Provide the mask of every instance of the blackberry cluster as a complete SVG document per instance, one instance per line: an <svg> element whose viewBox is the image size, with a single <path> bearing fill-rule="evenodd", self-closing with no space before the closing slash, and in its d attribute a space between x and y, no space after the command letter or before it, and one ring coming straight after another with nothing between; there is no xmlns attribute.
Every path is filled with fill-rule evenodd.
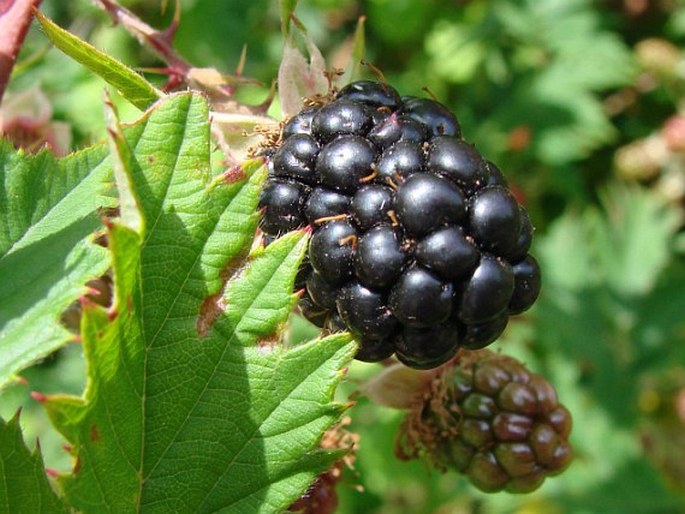
<svg viewBox="0 0 685 514"><path fill-rule="evenodd" d="M504 490L514 493L526 493L537 489L547 476L559 474L570 464L573 453L568 440L572 423L571 415L566 408L559 404L554 387L541 376L531 373L519 362L509 357L493 355L467 367L457 367L454 379L454 390L448 410L459 412L461 416L456 435L441 442L439 455L443 463L465 474L475 486L486 492Z"/></svg>
<svg viewBox="0 0 685 514"><path fill-rule="evenodd" d="M462 139L458 119L444 106L431 98L401 97L390 85L369 81L357 81L341 89L332 102L320 107L307 107L284 124L278 145L265 149L271 173L261 196L262 226L267 242L283 233L309 225L312 230L307 262L303 265L296 287L306 291L299 303L300 311L311 321L330 330L350 330L360 343L357 359L374 363L394 355L406 365L421 369L433 368L451 359L461 347L475 349L487 346L503 332L510 315L521 313L534 303L540 288L540 272L536 260L528 254L534 230L526 212L513 197L500 170Z"/></svg>

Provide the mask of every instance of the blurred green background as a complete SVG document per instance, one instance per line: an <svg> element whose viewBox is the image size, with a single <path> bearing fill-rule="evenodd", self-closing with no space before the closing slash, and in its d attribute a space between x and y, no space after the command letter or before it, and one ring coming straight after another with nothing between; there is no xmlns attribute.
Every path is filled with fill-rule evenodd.
<svg viewBox="0 0 685 514"><path fill-rule="evenodd" d="M544 290L534 309L512 321L497 348L520 359L554 383L562 401L573 412L576 461L565 474L548 480L540 490L525 496L480 494L456 473L440 474L417 462L404 463L393 458L393 442L403 413L374 406L362 398L351 411L351 427L361 436L355 471L347 471L338 489L341 513L527 514L540 513L685 513L685 26L684 0L301 0L296 13L332 66L344 67L359 16L365 16L366 56L402 94L422 95L425 86L459 116L465 137L502 168L519 200L525 204L537 229L532 253L542 262ZM276 76L282 51L278 4L273 0L181 0L182 16L175 43L180 53L197 66L212 66L230 74L237 68L244 45L248 52L243 74L265 84L244 93L258 102ZM103 136L102 82L55 50L35 27L31 31L5 101L37 85L51 105L53 119L69 124L72 148L83 147ZM13 385L0 393L0 416L9 417L19 405L29 445L39 436L48 467L67 470L69 464L58 437L51 430L29 391L78 393L84 380L80 348L73 346L23 374L26 383ZM132 66L142 69L163 64L86 0L44 0L42 10L56 22ZM173 2L130 0L124 3L152 26L165 27L173 15ZM340 393L343 398L380 370L379 366L356 363ZM294 319L295 338L313 334L311 325ZM120 101L125 119L135 117L136 110ZM164 77L149 75L161 85Z"/></svg>

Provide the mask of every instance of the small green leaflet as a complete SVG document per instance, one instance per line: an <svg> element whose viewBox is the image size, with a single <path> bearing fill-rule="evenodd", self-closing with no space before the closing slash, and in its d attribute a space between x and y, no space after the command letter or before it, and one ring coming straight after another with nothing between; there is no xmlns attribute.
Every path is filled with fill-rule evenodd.
<svg viewBox="0 0 685 514"><path fill-rule="evenodd" d="M49 396L44 404L53 421L73 447L76 468L58 479L72 508L86 512L282 512L340 454L316 448L324 432L337 421L346 407L332 401L333 392L356 349L348 334L339 334L288 349L276 341L297 297L291 290L309 238L301 231L286 235L267 247L250 250L258 220L257 205L266 170L260 159L215 176L211 176L208 106L203 96L189 93L170 96L154 106L133 129L122 130L115 120L109 130L121 174L117 181L127 180L122 204L139 211L139 218L131 226L115 223L109 227L109 247L114 270L115 302L109 311L86 304L81 332L89 381L83 397Z"/></svg>
<svg viewBox="0 0 685 514"><path fill-rule="evenodd" d="M51 488L46 475L39 449L30 452L24 443L19 424L19 412L15 417L7 423L0 417L0 512L13 513L64 513L68 512Z"/></svg>
<svg viewBox="0 0 685 514"><path fill-rule="evenodd" d="M365 51L365 25L366 17L361 15L358 20L354 35L352 50L343 76L339 83L344 85L360 78L362 62Z"/></svg>
<svg viewBox="0 0 685 514"><path fill-rule="evenodd" d="M91 45L58 26L37 10L35 15L49 39L64 53L83 65L118 90L123 97L143 111L164 94L155 88L146 80L137 73L117 60L102 52Z"/></svg>

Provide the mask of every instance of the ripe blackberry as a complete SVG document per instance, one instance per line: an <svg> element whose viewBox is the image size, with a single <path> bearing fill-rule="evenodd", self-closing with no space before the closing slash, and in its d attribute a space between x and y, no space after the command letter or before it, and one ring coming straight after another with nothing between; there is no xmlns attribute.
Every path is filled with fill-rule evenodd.
<svg viewBox="0 0 685 514"><path fill-rule="evenodd" d="M335 217L348 212L351 199L350 197L339 192L321 187L313 188L304 205L304 215L307 221L312 225L316 224L318 220Z"/></svg>
<svg viewBox="0 0 685 514"><path fill-rule="evenodd" d="M378 176L379 182L394 185L401 183L408 177L423 168L425 159L424 151L418 139L416 140L400 140L382 152L376 165L376 171Z"/></svg>
<svg viewBox="0 0 685 514"><path fill-rule="evenodd" d="M461 133L459 124L457 119L445 106L434 100L422 98L405 97L403 104L399 109L401 113L410 118L425 126L430 134L434 136L439 136L443 135L460 137Z"/></svg>
<svg viewBox="0 0 685 514"><path fill-rule="evenodd" d="M476 268L480 257L478 250L464 235L462 228L458 226L450 226L436 230L418 242L415 252L415 256L418 263L446 278L452 280L457 280L466 276Z"/></svg>
<svg viewBox="0 0 685 514"><path fill-rule="evenodd" d="M351 135L363 135L367 133L372 123L372 113L370 109L363 104L344 98L340 98L335 101L322 107L312 118L311 128L311 132L319 141L326 142L330 141L339 136L344 134Z"/></svg>
<svg viewBox="0 0 685 514"><path fill-rule="evenodd" d="M418 328L406 327L400 333L395 342L395 350L397 358L405 365L418 369L430 369L438 366L453 357L460 348L460 335L458 327L454 323L446 322L426 328Z"/></svg>
<svg viewBox="0 0 685 514"><path fill-rule="evenodd" d="M465 215L464 197L462 192L457 187L441 177L427 173L417 173L405 180L398 188L395 201L398 218L404 230L411 236L424 236L442 226L459 223Z"/></svg>
<svg viewBox="0 0 685 514"><path fill-rule="evenodd" d="M516 247L521 229L519 206L511 193L505 188L501 186L490 186L482 189L472 196L469 203L469 222L472 233L483 249L503 257L508 256Z"/></svg>
<svg viewBox="0 0 685 514"><path fill-rule="evenodd" d="M427 165L427 170L431 172L445 177L452 181L465 192L470 193L484 185L487 179L488 169L483 159L474 147L454 136L439 136L432 139L428 150Z"/></svg>
<svg viewBox="0 0 685 514"><path fill-rule="evenodd" d="M387 84L371 81L360 80L349 84L342 88L337 94L337 98L344 98L372 108L385 108L391 111L397 110L402 100L396 90Z"/></svg>
<svg viewBox="0 0 685 514"><path fill-rule="evenodd" d="M399 322L386 305L383 295L367 288L357 282L352 282L342 288L336 302L338 311L346 325L353 334L373 340L380 340L393 331Z"/></svg>
<svg viewBox="0 0 685 514"><path fill-rule="evenodd" d="M453 287L451 283L442 281L438 276L434 275L426 269L419 266L414 266L403 273L392 288L388 297L389 306L394 315L407 327L428 327L436 325L446 320L452 312L453 292Z"/></svg>
<svg viewBox="0 0 685 514"><path fill-rule="evenodd" d="M274 155L273 159L274 171L275 176L291 178L310 185L316 183L316 176L314 172L314 167L316 158L319 152L319 144L310 136L306 134L297 134L287 139Z"/></svg>
<svg viewBox="0 0 685 514"><path fill-rule="evenodd" d="M353 193L364 183L364 179L372 173L376 153L374 146L367 140L357 135L342 135L322 148L317 158L316 169L322 184L338 191L349 194Z"/></svg>
<svg viewBox="0 0 685 514"><path fill-rule="evenodd" d="M372 128L368 135L369 140L381 149L385 149L396 143L404 141L417 143L421 143L427 140L429 135L427 127L419 122L409 117L394 113L384 119L381 123Z"/></svg>
<svg viewBox="0 0 685 514"><path fill-rule="evenodd" d="M279 235L302 226L304 222L302 207L308 196L309 188L305 185L299 182L287 180L268 180L262 191L259 204L263 211L260 226L265 233L271 235Z"/></svg>
<svg viewBox="0 0 685 514"><path fill-rule="evenodd" d="M391 219L388 213L394 210L394 191L389 187L376 184L369 184L359 188L352 199L349 212L357 225L361 231L366 231L375 225L389 222Z"/></svg>
<svg viewBox="0 0 685 514"><path fill-rule="evenodd" d="M308 294L313 303L325 311L329 311L335 308L337 297L339 292L339 288L332 285L321 276L321 274L311 270L305 282L305 287Z"/></svg>
<svg viewBox="0 0 685 514"><path fill-rule="evenodd" d="M359 239L355 263L355 269L357 277L363 284L370 288L381 291L393 285L404 269L408 256L401 247L401 241L393 227L386 225L379 225L369 230Z"/></svg>
<svg viewBox="0 0 685 514"><path fill-rule="evenodd" d="M384 359L395 353L406 365L422 369L440 365L453 357L460 348L475 349L486 347L504 331L510 315L522 313L532 305L540 291L540 272L536 261L528 254L534 229L524 208L514 199L500 170L463 139L458 120L443 104L431 99L400 96L390 85L372 81L357 81L342 88L328 105L307 107L284 124L277 144L261 151L271 170L259 204L263 213L261 225L267 242L287 231L310 225L312 233L307 257L313 271L302 271L306 291L301 301L303 314L330 330L350 330L361 343L357 358L371 361Z"/></svg>
<svg viewBox="0 0 685 514"><path fill-rule="evenodd" d="M481 323L489 320L506 310L513 294L515 281L511 265L505 261L488 254L483 254L478 265L471 276L464 282L459 304L459 318L466 324Z"/></svg>
<svg viewBox="0 0 685 514"><path fill-rule="evenodd" d="M309 257L311 265L324 279L333 285L341 285L352 278L355 250L357 243L357 233L355 228L347 221L336 220L325 224L312 235L309 248Z"/></svg>
<svg viewBox="0 0 685 514"><path fill-rule="evenodd" d="M282 132L282 137L285 141L292 136L298 134L311 134L311 127L312 119L319 109L315 107L309 107L304 109L299 113L291 118L289 120L284 126Z"/></svg>
<svg viewBox="0 0 685 514"><path fill-rule="evenodd" d="M429 457L440 469L453 469L465 475L473 485L486 492L505 490L512 493L526 493L537 489L547 476L559 474L570 464L573 452L568 440L572 423L570 414L558 401L554 387L541 376L531 373L519 362L511 358L486 351L466 354L456 366L447 368L430 386L425 402L416 405L407 417L398 441L397 453L402 458Z"/></svg>
<svg viewBox="0 0 685 514"><path fill-rule="evenodd" d="M514 290L508 306L509 314L518 314L528 309L536 300L540 290L541 282L539 265L533 256L529 255L525 259L513 266L514 280Z"/></svg>

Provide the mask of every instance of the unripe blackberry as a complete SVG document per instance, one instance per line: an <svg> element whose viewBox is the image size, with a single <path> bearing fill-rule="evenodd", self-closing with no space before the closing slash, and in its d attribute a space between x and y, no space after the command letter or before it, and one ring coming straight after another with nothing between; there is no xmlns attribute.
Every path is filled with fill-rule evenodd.
<svg viewBox="0 0 685 514"><path fill-rule="evenodd" d="M407 417L398 441L398 455L405 458L428 457L442 470L453 469L465 475L473 485L486 492L505 490L512 493L528 493L539 487L546 477L561 473L571 463L573 452L568 440L572 423L570 413L558 402L555 390L542 376L531 373L519 362L512 358L486 351L466 353L457 365L447 369L430 383L430 394L424 394L424 403L417 404Z"/></svg>
<svg viewBox="0 0 685 514"><path fill-rule="evenodd" d="M290 230L309 226L312 232L307 259L313 270L300 273L305 281L304 315L320 325L323 316L327 330L351 330L360 344L358 359L380 361L395 353L406 365L424 369L446 363L462 348L480 349L495 341L506 327L510 315L522 313L532 305L540 291L540 273L536 261L528 254L534 230L525 209L516 202L500 170L463 139L457 118L443 105L432 99L402 97L389 85L372 81L356 81L342 88L330 103L306 108L285 122L276 144L261 150L271 171L259 204L263 215L261 223L265 243Z"/></svg>

